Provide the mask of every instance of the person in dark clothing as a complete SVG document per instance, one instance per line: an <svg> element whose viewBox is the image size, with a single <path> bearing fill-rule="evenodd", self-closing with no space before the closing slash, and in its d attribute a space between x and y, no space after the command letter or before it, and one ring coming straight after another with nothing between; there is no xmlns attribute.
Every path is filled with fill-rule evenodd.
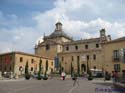
<svg viewBox="0 0 125 93"><path fill-rule="evenodd" d="M79 82L77 80L77 74L74 74L74 80L73 78L74 81L73 86L77 85L76 84L76 82L79 87Z"/></svg>

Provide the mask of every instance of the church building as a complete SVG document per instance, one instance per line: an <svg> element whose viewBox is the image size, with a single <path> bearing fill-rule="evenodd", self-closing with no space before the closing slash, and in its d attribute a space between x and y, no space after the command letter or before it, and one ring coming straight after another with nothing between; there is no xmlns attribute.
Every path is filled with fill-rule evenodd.
<svg viewBox="0 0 125 93"><path fill-rule="evenodd" d="M104 56L102 44L107 42L111 41L111 37L110 35L106 36L106 34L105 29L101 29L100 32L100 37L87 39L79 40L74 40L63 31L62 24L61 22L58 22L54 25L56 26L54 32L48 36L44 36L43 40L44 41L35 46L35 55L39 55L41 56L55 59L55 68L58 69L64 70L66 73L70 73L71 71L71 63L74 68L74 70L78 72L79 74L84 72L87 71L87 68L92 69L97 69L104 70L104 60L102 60ZM61 63L61 69L59 66Z"/></svg>

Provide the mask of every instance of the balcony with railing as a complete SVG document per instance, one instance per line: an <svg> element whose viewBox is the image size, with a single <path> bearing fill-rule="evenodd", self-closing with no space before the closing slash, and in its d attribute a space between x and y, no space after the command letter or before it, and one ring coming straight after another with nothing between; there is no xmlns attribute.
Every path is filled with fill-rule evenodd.
<svg viewBox="0 0 125 93"><path fill-rule="evenodd" d="M112 60L114 62L120 62L121 61L120 57L114 57L113 55Z"/></svg>

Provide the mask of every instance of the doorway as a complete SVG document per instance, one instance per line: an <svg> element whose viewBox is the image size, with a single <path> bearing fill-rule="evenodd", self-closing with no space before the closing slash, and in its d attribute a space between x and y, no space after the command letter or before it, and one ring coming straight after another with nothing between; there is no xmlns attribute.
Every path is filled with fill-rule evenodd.
<svg viewBox="0 0 125 93"><path fill-rule="evenodd" d="M86 65L85 64L81 64L81 70L82 72L86 72Z"/></svg>

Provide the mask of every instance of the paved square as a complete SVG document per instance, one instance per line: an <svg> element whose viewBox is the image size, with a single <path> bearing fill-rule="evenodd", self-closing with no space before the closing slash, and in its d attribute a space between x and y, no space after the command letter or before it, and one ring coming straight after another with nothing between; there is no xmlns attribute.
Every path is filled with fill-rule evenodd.
<svg viewBox="0 0 125 93"><path fill-rule="evenodd" d="M1 79L0 84L0 93L103 93L103 92L99 92L95 91L96 88L101 89L101 88L105 88L105 89L109 88L112 84L111 82L97 81L89 81L84 79L80 79L78 80L79 84L79 86L76 84L77 85L73 86L73 81L70 79L66 79L68 80L63 81L58 78L55 78L51 80L45 80L47 81L41 80L10 80L2 81ZM106 93L107 93L109 92L104 92ZM114 93L116 92L111 92Z"/></svg>

